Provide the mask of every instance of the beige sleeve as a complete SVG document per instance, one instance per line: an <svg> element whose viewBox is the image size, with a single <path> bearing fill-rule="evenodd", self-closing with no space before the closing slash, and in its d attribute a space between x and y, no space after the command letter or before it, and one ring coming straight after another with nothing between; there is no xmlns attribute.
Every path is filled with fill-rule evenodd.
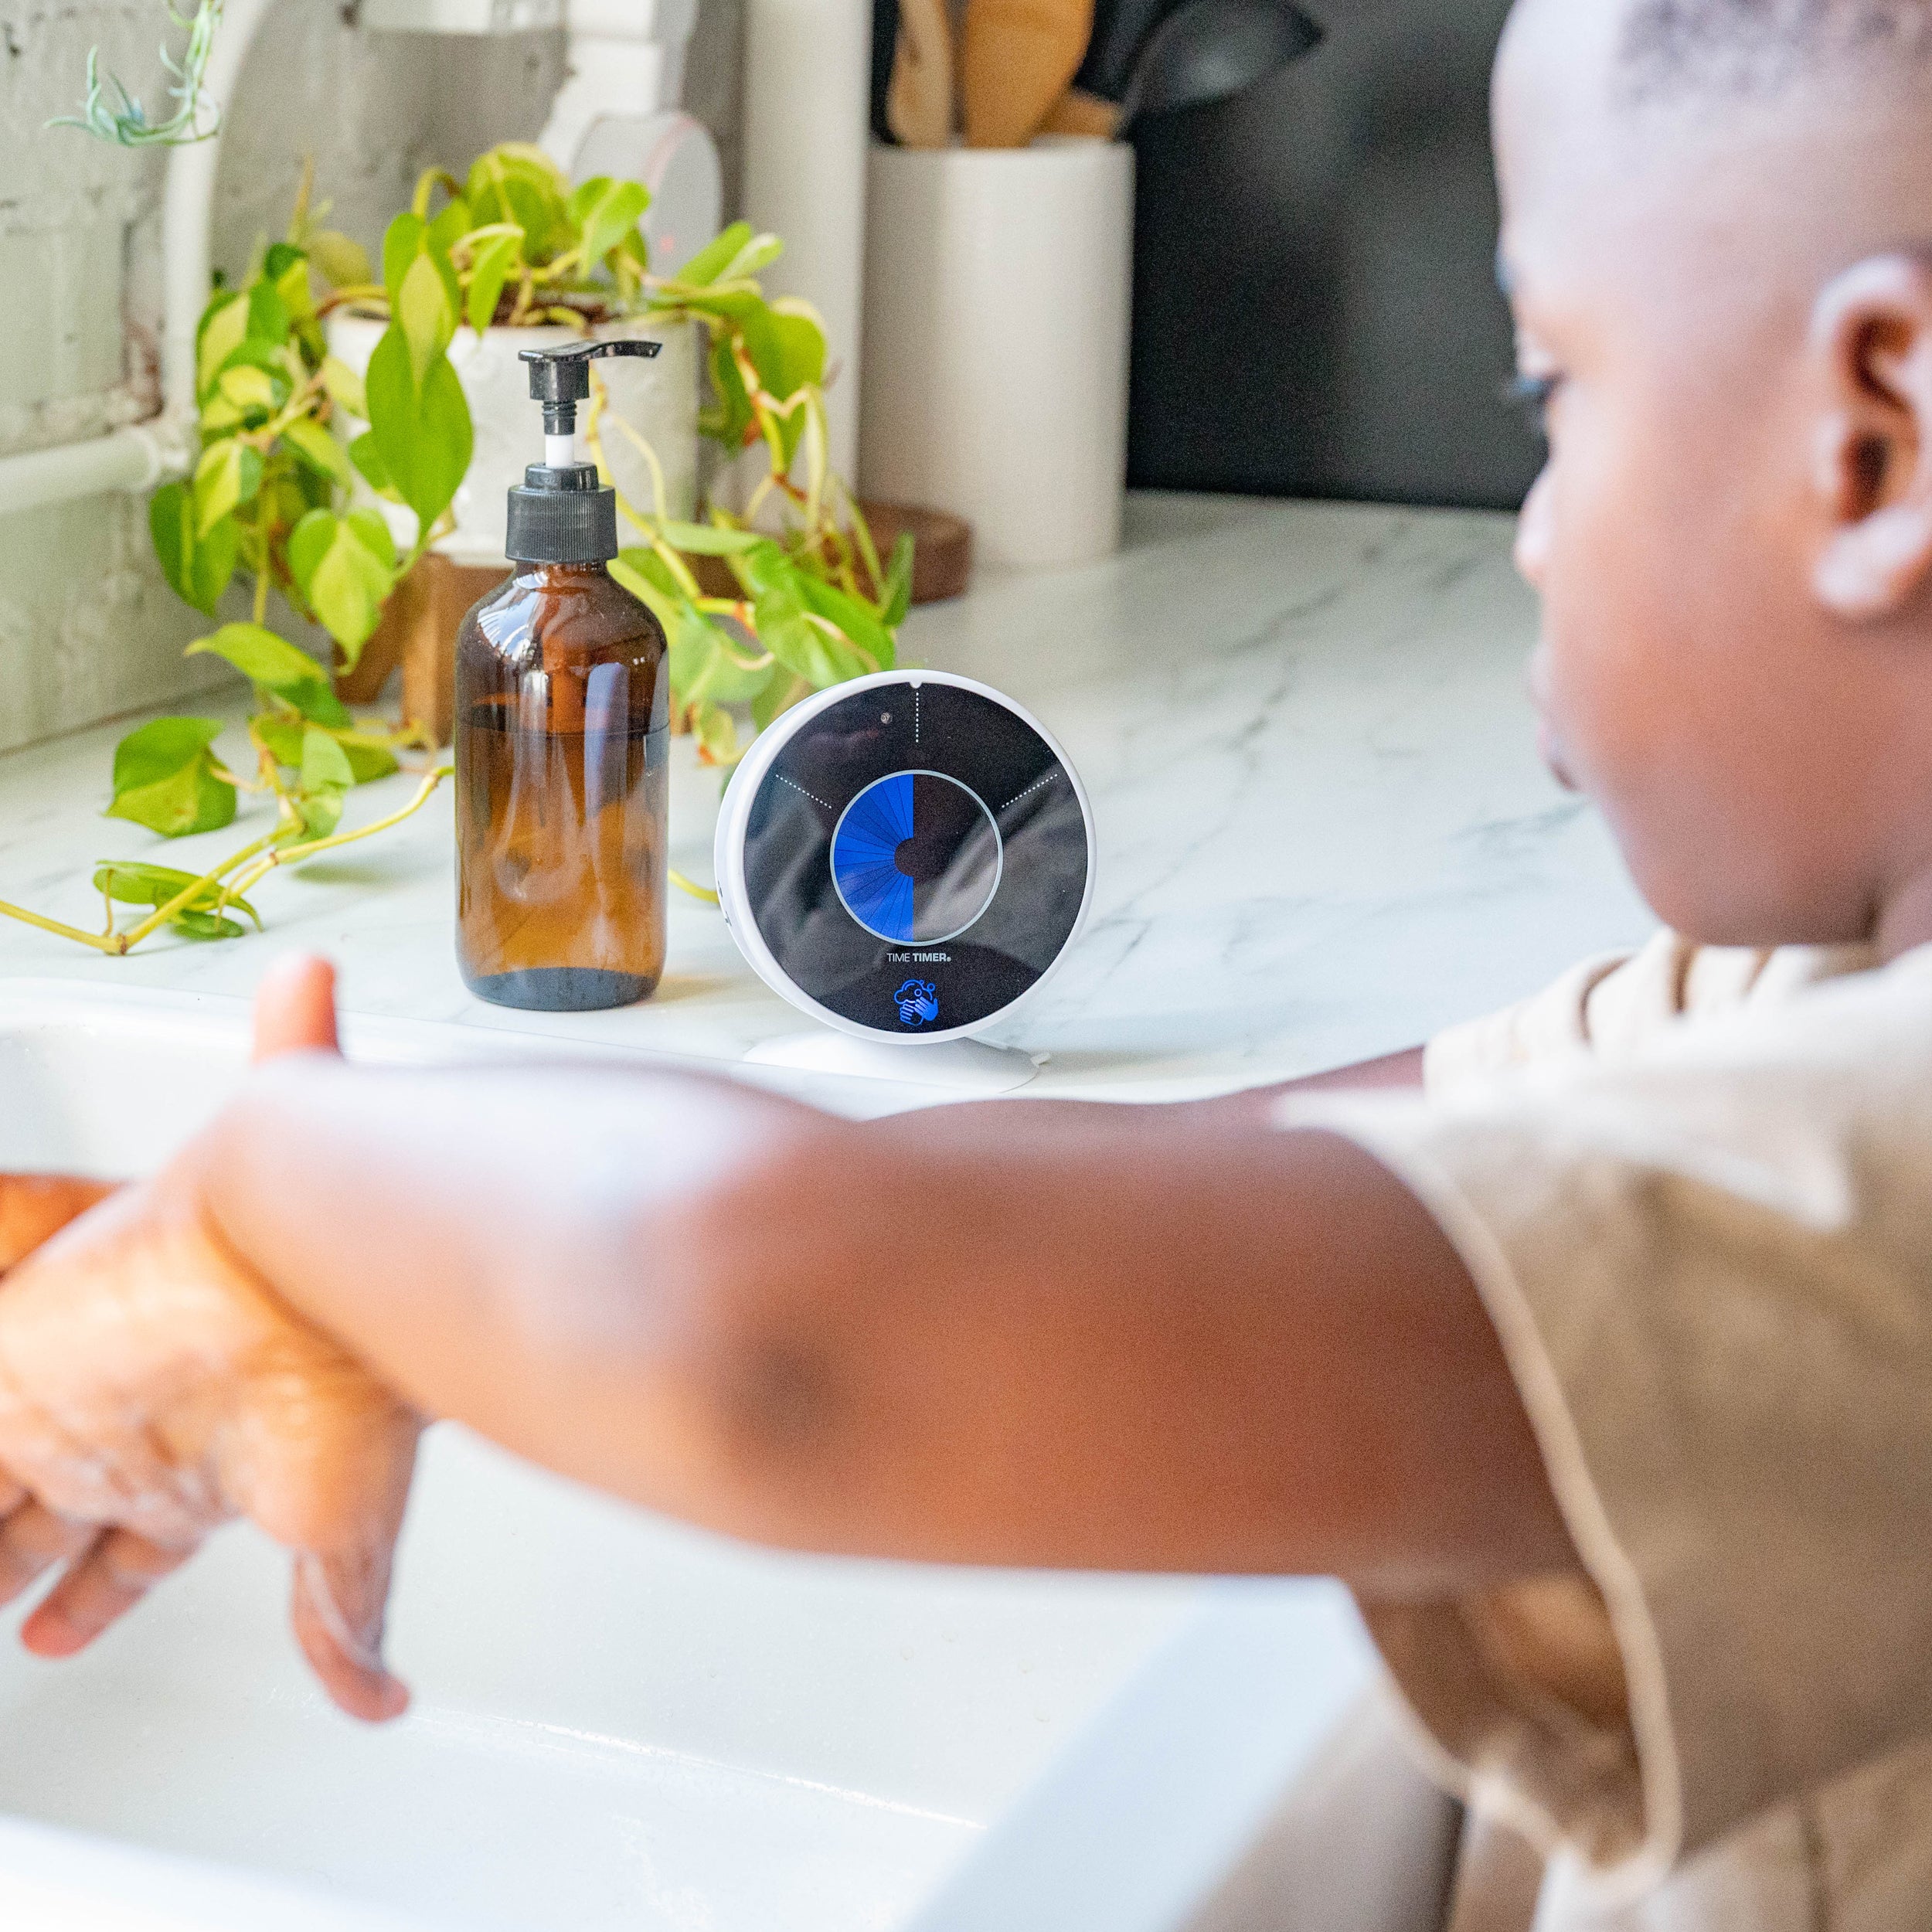
<svg viewBox="0 0 1932 1932"><path fill-rule="evenodd" d="M1665 930L1635 953L1606 955L1582 962L1541 993L1495 1014L1447 1029L1429 1043L1424 1055L1424 1084L1431 1096L1465 1091L1477 1082L1580 1053L1600 1062L1622 1061L1646 1051L1672 1026L1686 1018L1708 1019L1781 1002L1825 980L1867 969L1874 963L1869 947L1794 947L1766 950L1699 946Z"/></svg>
<svg viewBox="0 0 1932 1932"><path fill-rule="evenodd" d="M1549 1846L1595 1865L1611 1893L1652 1883L1682 1856L1763 1809L1932 1728L1932 994L1931 954L1766 1009L1668 1033L1650 1053L1610 1067L1576 1058L1447 1100L1315 1097L1284 1104L1283 1124L1322 1126L1354 1138L1413 1188L1458 1247L1494 1320L1592 1587L1560 1580L1454 1600L1369 1607L1372 1628L1399 1682L1465 1794Z"/></svg>

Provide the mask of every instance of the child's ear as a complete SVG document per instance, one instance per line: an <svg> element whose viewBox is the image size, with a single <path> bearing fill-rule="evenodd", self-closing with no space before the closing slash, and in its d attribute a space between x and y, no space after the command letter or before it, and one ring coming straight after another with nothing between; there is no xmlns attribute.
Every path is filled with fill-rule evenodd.
<svg viewBox="0 0 1932 1932"><path fill-rule="evenodd" d="M1893 614L1913 597L1932 575L1932 264L1905 253L1868 259L1842 274L1822 291L1814 312L1811 353L1823 404L1818 420L1814 478L1823 512L1825 540L1812 573L1815 593L1825 606L1849 621L1870 621Z"/></svg>

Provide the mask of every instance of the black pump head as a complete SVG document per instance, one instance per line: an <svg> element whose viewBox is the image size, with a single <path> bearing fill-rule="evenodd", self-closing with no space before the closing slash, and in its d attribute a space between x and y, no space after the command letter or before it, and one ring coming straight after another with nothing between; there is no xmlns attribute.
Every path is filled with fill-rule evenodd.
<svg viewBox="0 0 1932 1932"><path fill-rule="evenodd" d="M530 399L543 404L546 435L574 435L576 405L589 396L589 363L592 359L614 356L655 358L663 345L655 339L617 338L575 344L556 349L531 349L520 351L519 358L529 366Z"/></svg>
<svg viewBox="0 0 1932 1932"><path fill-rule="evenodd" d="M621 338L577 343L559 348L522 349L519 359L529 366L530 397L543 404L546 440L562 439L562 450L546 448L546 463L527 469L524 485L509 492L507 556L514 561L560 563L605 563L617 554L614 492L599 482L597 468L570 460L570 440L575 436L577 405L589 398L590 360L607 356L655 358L662 345L654 340Z"/></svg>

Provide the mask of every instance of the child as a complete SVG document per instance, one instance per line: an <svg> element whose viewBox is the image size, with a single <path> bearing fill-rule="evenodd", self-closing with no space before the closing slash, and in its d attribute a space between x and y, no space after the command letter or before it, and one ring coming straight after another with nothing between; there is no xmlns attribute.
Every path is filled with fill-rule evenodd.
<svg viewBox="0 0 1932 1932"><path fill-rule="evenodd" d="M770 1543L961 1561L1338 1573L1348 1578L1446 1774L1491 1818L1556 1851L1536 1926L1901 1929L1932 1922L1932 0L1522 0L1498 70L1505 263L1527 386L1547 403L1553 456L1524 510L1519 559L1546 602L1533 679L1552 761L1603 806L1650 901L1679 935L1430 1049L1428 1097L1297 1095L1261 1132L1253 1100L1140 1112L1009 1104L855 1127L727 1086L611 1071L370 1073L311 1051L284 1057L161 1179L91 1209L19 1267L0 1301L0 1593L66 1565L26 1634L47 1655L83 1645L226 1515L246 1512L298 1552L297 1629L338 1702L371 1717L402 1706L378 1650L389 1564L420 1415L454 1416L526 1454L651 1506ZM264 1050L333 1044L327 971L310 961L278 975L262 1006ZM1480 1834L1467 1862L1458 1925L1527 1924L1532 1889ZM859 1173L906 1206L893 1226L824 1209ZM19 1195L19 1249L66 1209Z"/></svg>

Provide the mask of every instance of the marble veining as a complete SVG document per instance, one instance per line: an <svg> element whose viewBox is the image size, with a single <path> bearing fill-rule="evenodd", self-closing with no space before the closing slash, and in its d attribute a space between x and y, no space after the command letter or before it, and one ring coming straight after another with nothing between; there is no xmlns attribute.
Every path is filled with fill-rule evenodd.
<svg viewBox="0 0 1932 1932"><path fill-rule="evenodd" d="M1132 501L1127 547L1104 564L1050 573L985 575L968 598L916 613L903 640L906 660L983 679L1029 703L1063 742L1091 794L1101 853L1092 919L1061 971L1004 1038L1051 1060L1030 1091L1145 1099L1234 1089L1413 1044L1437 1027L1534 989L1580 955L1640 940L1655 923L1634 896L1594 811L1557 789L1537 759L1521 673L1536 627L1534 602L1510 570L1509 520L1488 515L1150 495ZM450 808L441 801L401 831L260 888L267 937L215 945L163 938L126 961L110 961L10 922L0 923L0 976L62 977L231 996L246 995L278 952L299 945L335 956L352 1010L735 1059L799 1022L741 963L714 910L673 893L668 978L651 1003L609 1015L522 1015L484 1006L464 992L453 962ZM210 863L250 835L243 828L172 845L98 814L120 726L0 757L0 895L85 926L100 916L87 879L97 859L140 857L182 867ZM706 879L717 787L680 747L672 801L674 862ZM406 781L393 779L352 799L357 815L400 803Z"/></svg>

